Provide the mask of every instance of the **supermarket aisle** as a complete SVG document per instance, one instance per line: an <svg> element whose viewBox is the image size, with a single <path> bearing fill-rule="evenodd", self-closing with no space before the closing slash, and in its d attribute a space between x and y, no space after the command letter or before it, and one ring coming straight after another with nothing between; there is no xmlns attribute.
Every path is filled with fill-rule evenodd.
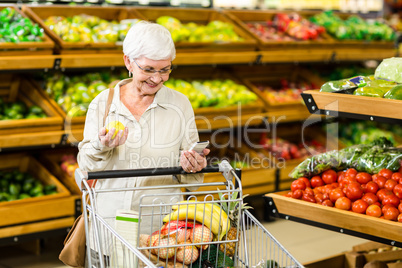
<svg viewBox="0 0 402 268"><path fill-rule="evenodd" d="M280 219L276 219L275 221L262 223L269 230L274 237L279 240L286 249L297 259L302 263L315 260L336 254L345 251L349 250L355 245L366 242L366 240L314 227ZM58 255L63 241L63 237L54 237L54 238L46 240L43 246L42 254L38 256L32 253L27 252L17 247L0 247L0 268L59 268L66 267L58 259Z"/></svg>

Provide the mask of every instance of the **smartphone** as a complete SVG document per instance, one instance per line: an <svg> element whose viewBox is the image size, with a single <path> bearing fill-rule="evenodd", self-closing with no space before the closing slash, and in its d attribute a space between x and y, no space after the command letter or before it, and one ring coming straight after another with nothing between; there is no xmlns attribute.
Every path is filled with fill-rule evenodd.
<svg viewBox="0 0 402 268"><path fill-rule="evenodd" d="M201 142L196 142L193 144L189 150L193 150L197 152L197 153L201 155L203 154L203 150L209 145L209 141L199 141Z"/></svg>

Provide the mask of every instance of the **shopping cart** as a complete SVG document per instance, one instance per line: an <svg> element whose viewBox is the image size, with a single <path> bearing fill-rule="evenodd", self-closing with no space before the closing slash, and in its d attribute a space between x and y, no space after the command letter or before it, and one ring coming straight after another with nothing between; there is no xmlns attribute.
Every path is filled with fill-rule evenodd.
<svg viewBox="0 0 402 268"><path fill-rule="evenodd" d="M107 219L99 214L95 196L104 193L140 190L144 191L155 190L155 186L151 187L140 187L132 189L94 189L88 184L88 180L132 177L186 174L181 167L128 170L119 170L95 172L85 172L77 168L75 178L82 191L83 209L88 213L84 213L86 235L88 267L202 267L303 267L264 227L248 210L242 208L243 203L241 181L237 173L226 160L219 164L208 166L200 172L205 173L222 173L224 180L220 182L216 182L197 184L185 184L186 188L198 187L198 191L177 191L170 193L169 189L185 187L181 184L157 186L161 190L157 195L153 192L141 195L137 214L139 221L132 221L132 234L123 233L110 222L117 219ZM156 223L161 225L161 229L145 232L146 228ZM234 230L235 235L229 236L229 224ZM231 208L231 213L223 212L226 207ZM237 215L236 219L229 220L232 215Z"/></svg>

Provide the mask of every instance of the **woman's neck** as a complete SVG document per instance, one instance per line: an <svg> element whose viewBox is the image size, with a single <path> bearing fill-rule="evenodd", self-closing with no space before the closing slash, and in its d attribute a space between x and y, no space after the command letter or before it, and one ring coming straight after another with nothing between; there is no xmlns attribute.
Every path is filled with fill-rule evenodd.
<svg viewBox="0 0 402 268"><path fill-rule="evenodd" d="M142 115L146 110L152 103L154 101L155 95L155 94L150 95L142 94L141 91L134 87L130 83L120 87L120 99L121 101L133 115L138 121Z"/></svg>

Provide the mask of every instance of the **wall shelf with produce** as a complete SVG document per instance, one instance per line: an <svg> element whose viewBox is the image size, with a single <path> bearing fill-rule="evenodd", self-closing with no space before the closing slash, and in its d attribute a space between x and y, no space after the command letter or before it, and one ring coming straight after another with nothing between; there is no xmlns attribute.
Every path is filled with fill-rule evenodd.
<svg viewBox="0 0 402 268"><path fill-rule="evenodd" d="M296 167L290 175L293 179L290 192L286 191L266 194L266 201L275 216L304 223L398 247L402 247L402 236L395 235L402 231L400 210L399 206L402 194L398 189L402 189L400 180L402 168L401 162L402 152L398 145L399 137L392 132L383 132L372 141L360 143L309 158ZM316 90L304 91L302 95L310 113L325 115L329 118L348 118L393 124L400 127L402 122L400 86L400 78L394 75L400 66L400 59L385 59L376 69L374 75L356 77L339 80L329 81L322 86L320 91ZM312 190L312 196L305 193L298 197L297 189L305 188L310 183ZM378 200L372 202L367 199L371 194ZM327 192L329 199L321 199L319 194L324 195ZM354 182L348 181L348 176L353 176L354 173ZM334 187L329 190L330 183L337 183ZM356 136L361 133L357 131L352 135ZM359 127L370 128L367 124ZM349 123L349 128L356 126ZM352 195L351 189L356 189ZM369 184L375 187L370 188ZM392 187L387 186L392 183ZM340 195L336 196L337 191Z"/></svg>

